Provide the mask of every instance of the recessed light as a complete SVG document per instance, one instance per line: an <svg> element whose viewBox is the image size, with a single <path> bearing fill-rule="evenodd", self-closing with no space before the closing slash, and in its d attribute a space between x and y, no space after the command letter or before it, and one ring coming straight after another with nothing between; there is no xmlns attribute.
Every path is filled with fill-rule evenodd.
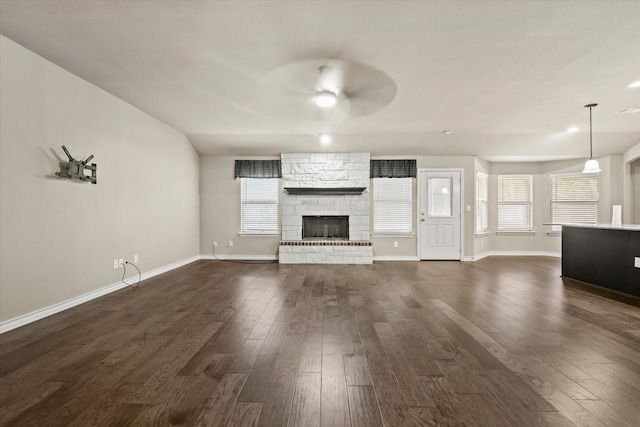
<svg viewBox="0 0 640 427"><path fill-rule="evenodd" d="M444 133L442 134L448 135L452 133L452 131L450 130L446 130L442 132Z"/></svg>
<svg viewBox="0 0 640 427"><path fill-rule="evenodd" d="M640 80L638 80L631 83L626 87L630 88L639 88L640 86Z"/></svg>
<svg viewBox="0 0 640 427"><path fill-rule="evenodd" d="M575 133L579 131L579 128L577 127L570 127L566 129L566 132L571 133Z"/></svg>
<svg viewBox="0 0 640 427"><path fill-rule="evenodd" d="M321 134L319 137L320 142L325 145L330 143L332 142L332 138L331 135L327 134Z"/></svg>

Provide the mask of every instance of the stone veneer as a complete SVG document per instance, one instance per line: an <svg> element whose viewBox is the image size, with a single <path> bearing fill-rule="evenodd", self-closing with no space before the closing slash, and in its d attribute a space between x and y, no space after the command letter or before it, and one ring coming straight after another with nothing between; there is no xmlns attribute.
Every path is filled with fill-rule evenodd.
<svg viewBox="0 0 640 427"><path fill-rule="evenodd" d="M282 198L281 217L282 241L280 245L279 256L280 263L349 263L368 264L372 263L372 249L371 244L345 245L335 241L316 241L312 243L294 244L302 241L302 215L349 215L349 241L370 242L370 202L369 183L370 153L283 153L281 157L282 167L282 188L292 187L299 188L332 188L365 187L362 195L291 195L285 191Z"/></svg>

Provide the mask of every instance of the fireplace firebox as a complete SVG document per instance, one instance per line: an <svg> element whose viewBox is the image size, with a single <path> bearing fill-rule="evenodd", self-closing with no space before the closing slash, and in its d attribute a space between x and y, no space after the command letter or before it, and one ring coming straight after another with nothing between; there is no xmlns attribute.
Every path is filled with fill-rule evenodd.
<svg viewBox="0 0 640 427"><path fill-rule="evenodd" d="M303 216L302 236L304 240L349 240L349 216Z"/></svg>

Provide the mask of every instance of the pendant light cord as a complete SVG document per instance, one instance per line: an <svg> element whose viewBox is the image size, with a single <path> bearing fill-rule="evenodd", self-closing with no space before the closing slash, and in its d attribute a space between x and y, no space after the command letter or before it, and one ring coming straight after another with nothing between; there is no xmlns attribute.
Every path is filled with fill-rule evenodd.
<svg viewBox="0 0 640 427"><path fill-rule="evenodd" d="M592 148L592 106L589 106L590 116L590 159L593 159Z"/></svg>
<svg viewBox="0 0 640 427"><path fill-rule="evenodd" d="M589 108L590 126L590 160L594 159L593 158L593 153L592 134L592 108L597 106L599 104L595 103L591 103L593 104L588 104L583 107L588 108Z"/></svg>

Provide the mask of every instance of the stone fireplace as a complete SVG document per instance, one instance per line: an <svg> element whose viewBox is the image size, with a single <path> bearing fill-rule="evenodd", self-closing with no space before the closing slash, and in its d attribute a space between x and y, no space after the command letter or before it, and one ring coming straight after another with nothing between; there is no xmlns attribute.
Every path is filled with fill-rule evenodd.
<svg viewBox="0 0 640 427"><path fill-rule="evenodd" d="M369 153L283 153L281 157L282 169L283 194L281 215L282 239L280 244L279 257L280 263L353 263L368 264L372 263L372 249L370 235Z"/></svg>

